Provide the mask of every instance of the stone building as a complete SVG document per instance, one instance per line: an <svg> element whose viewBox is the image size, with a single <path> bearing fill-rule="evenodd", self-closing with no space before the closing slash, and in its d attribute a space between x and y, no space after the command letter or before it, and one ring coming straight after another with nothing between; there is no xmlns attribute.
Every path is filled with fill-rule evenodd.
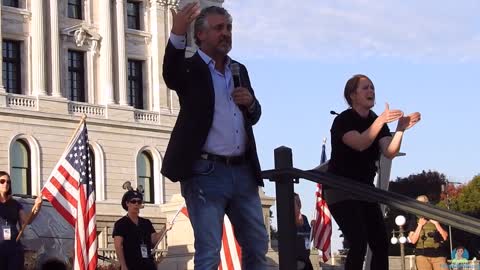
<svg viewBox="0 0 480 270"><path fill-rule="evenodd" d="M96 191L98 241L100 250L106 254L112 251L111 231L114 220L126 213L120 208L120 199L124 192L121 185L129 179L134 186L141 185L145 188L145 207L141 214L152 219L158 230L177 209L169 204L173 197L177 198L175 205L181 201L179 184L171 182L160 174L162 158L179 109L178 100L174 92L167 88L162 77L162 60L171 25L171 15L169 9L177 2L173 0L3 0L0 6L1 44L3 70L0 79L0 170L11 171L13 193L33 196L38 194L64 150L82 115L86 115L90 141L90 153L94 160L94 175ZM181 241L172 236L167 241L185 245L184 253L192 254L193 236L186 234ZM201 0L202 6L223 4L223 0ZM265 199L266 217L273 200ZM164 249L168 245L164 242L160 246Z"/></svg>

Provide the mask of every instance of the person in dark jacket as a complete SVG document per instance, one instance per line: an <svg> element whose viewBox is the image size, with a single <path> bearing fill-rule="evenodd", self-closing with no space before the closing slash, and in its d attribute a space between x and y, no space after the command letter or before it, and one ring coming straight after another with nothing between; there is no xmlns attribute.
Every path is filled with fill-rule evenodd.
<svg viewBox="0 0 480 270"><path fill-rule="evenodd" d="M263 185L252 126L258 122L261 114L260 102L255 98L246 67L228 56L232 43L232 17L224 8L216 6L207 7L200 11L199 3L190 3L178 12L172 11L173 23L163 62L163 77L168 88L177 92L180 104L180 110L163 160L162 173L172 181L180 181L182 194L185 199L195 238L195 254L194 259L195 269L217 269L219 264L224 215L228 215L234 229L236 238L242 249L242 269L266 270L266 254L268 247L268 240L258 188ZM192 57L185 58L186 33L190 23L194 23L194 39L199 48Z"/></svg>

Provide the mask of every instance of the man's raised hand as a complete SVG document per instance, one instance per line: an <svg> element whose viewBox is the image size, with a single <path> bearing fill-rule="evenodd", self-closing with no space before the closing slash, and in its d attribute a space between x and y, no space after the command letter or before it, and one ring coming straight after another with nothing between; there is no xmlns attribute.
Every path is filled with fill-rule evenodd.
<svg viewBox="0 0 480 270"><path fill-rule="evenodd" d="M200 13L200 6L198 2L192 2L187 5L177 12L173 7L171 10L173 20L172 33L178 35L185 35L187 31L190 24L197 18Z"/></svg>

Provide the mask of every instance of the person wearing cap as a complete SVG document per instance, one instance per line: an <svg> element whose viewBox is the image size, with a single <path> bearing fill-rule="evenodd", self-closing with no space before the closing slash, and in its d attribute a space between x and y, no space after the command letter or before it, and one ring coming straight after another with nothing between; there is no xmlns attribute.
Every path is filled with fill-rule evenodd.
<svg viewBox="0 0 480 270"><path fill-rule="evenodd" d="M170 230L172 225L168 222L165 228L161 232L156 232L150 220L139 216L141 207L143 209L143 196L140 192L133 190L129 190L123 195L121 204L123 209L127 211L126 215L115 222L114 229L112 235L114 239L114 244L118 259L122 270L154 270L156 267L151 250L162 237L166 231Z"/></svg>
<svg viewBox="0 0 480 270"><path fill-rule="evenodd" d="M409 231L408 239L415 247L415 256L416 266L418 270L437 270L448 269L448 267L446 259L448 251L446 250L445 243L448 237L448 233L439 222L434 220L423 217L418 217L411 222L407 227L407 231ZM430 199L425 195L419 195L416 199L421 202L428 203Z"/></svg>
<svg viewBox="0 0 480 270"><path fill-rule="evenodd" d="M23 205L12 197L12 181L14 181L6 171L0 171L0 270L14 270L23 269L24 263L24 251L21 242L16 240L16 239L19 234L19 228L26 224L30 224L36 217L42 205L42 200L41 196L37 197L31 212L32 214L31 218L29 218L23 207Z"/></svg>

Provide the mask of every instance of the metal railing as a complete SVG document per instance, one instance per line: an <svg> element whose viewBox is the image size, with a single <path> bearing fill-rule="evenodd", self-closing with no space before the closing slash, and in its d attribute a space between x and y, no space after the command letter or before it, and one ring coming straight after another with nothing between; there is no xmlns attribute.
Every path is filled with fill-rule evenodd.
<svg viewBox="0 0 480 270"><path fill-rule="evenodd" d="M422 216L436 220L443 224L448 225L473 234L480 235L480 220L463 214L429 204L423 203L409 197L400 194L379 189L365 185L360 185L356 182L350 179L314 170L306 171L295 168L293 168L292 153L291 149L283 146L274 150L275 160L275 170L262 171L262 177L275 182L276 195L277 201L277 216L279 241L279 270L286 270L295 269L296 261L296 253L291 251L295 244L295 233L296 229L294 221L293 185L298 182L300 178L327 185L329 187L349 192L367 200L380 203L418 216Z"/></svg>

